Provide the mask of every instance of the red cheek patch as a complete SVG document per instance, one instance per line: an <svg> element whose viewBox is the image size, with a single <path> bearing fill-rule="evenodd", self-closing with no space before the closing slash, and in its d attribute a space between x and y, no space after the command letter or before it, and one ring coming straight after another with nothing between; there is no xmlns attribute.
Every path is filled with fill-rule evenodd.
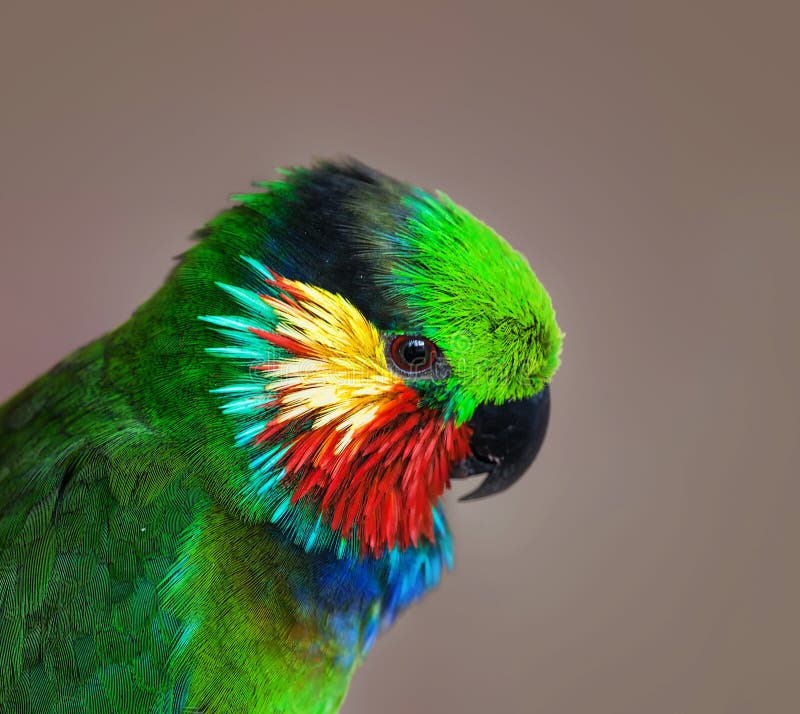
<svg viewBox="0 0 800 714"><path fill-rule="evenodd" d="M362 553L377 555L397 545L404 549L418 543L421 537L434 541L432 507L448 486L451 466L467 457L470 451L468 426L455 427L452 422L443 421L436 411L418 405L418 395L405 385L395 388L394 398L381 408L372 422L347 436L336 421L304 431L295 437L282 462L285 473L284 481L294 487L293 504L303 499L313 503L333 529L346 537L356 537ZM282 432L287 425L273 422L259 441L281 441Z"/></svg>

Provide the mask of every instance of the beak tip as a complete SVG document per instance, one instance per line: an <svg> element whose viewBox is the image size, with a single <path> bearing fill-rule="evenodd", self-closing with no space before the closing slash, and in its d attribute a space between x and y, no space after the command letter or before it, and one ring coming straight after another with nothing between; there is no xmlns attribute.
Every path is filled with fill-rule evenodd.
<svg viewBox="0 0 800 714"><path fill-rule="evenodd" d="M459 502L468 502L477 500L487 495L490 495L491 491L484 492L484 488L489 482L492 476L489 476L475 489L464 495L459 498Z"/></svg>
<svg viewBox="0 0 800 714"><path fill-rule="evenodd" d="M505 490L521 476L524 470L518 474L514 473L509 473L510 470L498 465L490 471L477 488L476 488L458 499L461 503L476 500L499 493Z"/></svg>

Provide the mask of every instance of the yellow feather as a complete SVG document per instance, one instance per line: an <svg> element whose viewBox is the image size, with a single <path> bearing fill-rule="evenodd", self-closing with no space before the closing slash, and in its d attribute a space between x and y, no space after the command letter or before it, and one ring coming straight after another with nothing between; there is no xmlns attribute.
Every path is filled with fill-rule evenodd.
<svg viewBox="0 0 800 714"><path fill-rule="evenodd" d="M315 412L314 427L338 422L337 429L344 434L336 449L340 452L347 447L353 434L374 420L381 406L390 400L393 389L399 380L387 367L381 334L352 304L340 296L314 286L286 280L296 301L267 297L261 298L274 309L279 319L276 332L298 343L304 353L281 361L268 388L280 394L283 407L276 416L277 421L284 422Z"/></svg>

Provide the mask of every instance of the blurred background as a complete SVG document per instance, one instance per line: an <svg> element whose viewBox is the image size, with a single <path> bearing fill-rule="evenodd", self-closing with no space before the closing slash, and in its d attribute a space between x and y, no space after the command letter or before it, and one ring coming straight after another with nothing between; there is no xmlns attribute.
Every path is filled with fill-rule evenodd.
<svg viewBox="0 0 800 714"><path fill-rule="evenodd" d="M190 234L254 179L271 178L275 167L349 153L395 176L451 194L525 253L552 294L566 338L562 368L554 383L550 437L530 474L508 494L473 504L449 503L458 562L441 587L383 637L354 681L343 714L530 712L546 714L734 714L800 711L800 486L798 478L800 330L797 272L800 255L800 7L796 3L672 2L393 3L3 1L0 14L0 400L10 395L70 351L120 323L160 284Z"/></svg>

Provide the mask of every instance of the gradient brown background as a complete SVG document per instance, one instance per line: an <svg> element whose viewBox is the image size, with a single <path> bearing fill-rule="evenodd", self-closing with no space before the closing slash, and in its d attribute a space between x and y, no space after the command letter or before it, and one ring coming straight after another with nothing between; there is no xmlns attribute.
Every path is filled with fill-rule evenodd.
<svg viewBox="0 0 800 714"><path fill-rule="evenodd" d="M532 472L512 492L477 504L450 504L458 566L439 589L381 640L354 682L344 714L531 712L550 714L726 714L800 711L800 494L798 468L800 189L799 11L772 3L536 3L526 7L420 3L129 2L5 2L0 9L0 399L8 396L67 352L119 323L158 286L191 233L251 180L271 177L273 167L348 152L401 178L446 190L525 252L550 290L566 337L563 368L554 383L551 434Z"/></svg>

